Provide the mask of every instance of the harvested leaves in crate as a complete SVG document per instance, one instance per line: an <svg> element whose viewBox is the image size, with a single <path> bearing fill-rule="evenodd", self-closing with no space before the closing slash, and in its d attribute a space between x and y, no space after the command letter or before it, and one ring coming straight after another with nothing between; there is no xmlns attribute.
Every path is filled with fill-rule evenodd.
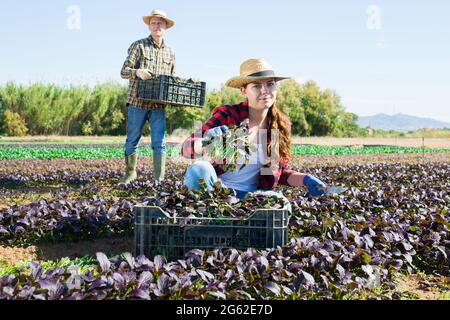
<svg viewBox="0 0 450 320"><path fill-rule="evenodd" d="M173 217L210 217L214 218L219 217L246 218L257 209L282 209L287 205L284 199L273 195L267 196L263 194L248 194L245 199L239 200L233 190L225 187L220 182L216 182L212 190L208 192L204 181L200 180L201 190L190 190L186 188L182 188L178 190L173 190L171 193L161 192L157 198L147 199L146 204L158 206Z"/></svg>

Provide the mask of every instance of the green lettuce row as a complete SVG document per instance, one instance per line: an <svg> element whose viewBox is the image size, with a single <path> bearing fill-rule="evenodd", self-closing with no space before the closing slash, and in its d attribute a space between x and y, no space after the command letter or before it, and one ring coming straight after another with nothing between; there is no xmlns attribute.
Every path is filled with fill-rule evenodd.
<svg viewBox="0 0 450 320"><path fill-rule="evenodd" d="M81 159L114 158L118 158L123 157L124 153L123 145L119 147L91 148L90 147L62 148L53 148L12 147L0 148L0 160L35 159L47 160L60 158ZM406 147L384 146L373 146L358 148L347 146L327 146L305 145L299 146L297 145L292 147L293 151L293 155L343 155L366 154L383 154L406 153L427 153L450 152L449 148L428 148ZM181 156L181 146L169 146L167 149L167 155L171 157ZM151 156L153 152L151 148L147 147L142 147L138 150L141 156Z"/></svg>

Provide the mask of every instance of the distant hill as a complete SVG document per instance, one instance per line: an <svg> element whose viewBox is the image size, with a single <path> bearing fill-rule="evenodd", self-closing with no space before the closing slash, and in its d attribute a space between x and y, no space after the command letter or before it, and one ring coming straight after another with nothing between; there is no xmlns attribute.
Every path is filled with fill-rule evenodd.
<svg viewBox="0 0 450 320"><path fill-rule="evenodd" d="M419 130L417 129L430 128L437 129L450 128L450 123L448 123L429 118L425 118L412 116L399 113L400 114L390 115L380 113L372 116L359 117L358 122L359 127L363 128L368 127L375 129L389 130L406 131Z"/></svg>

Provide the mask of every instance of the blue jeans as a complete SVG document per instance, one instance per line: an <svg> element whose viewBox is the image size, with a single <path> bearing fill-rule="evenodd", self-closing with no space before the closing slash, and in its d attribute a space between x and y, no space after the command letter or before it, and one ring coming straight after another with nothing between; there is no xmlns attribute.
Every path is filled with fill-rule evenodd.
<svg viewBox="0 0 450 320"><path fill-rule="evenodd" d="M153 155L163 155L166 153L165 148L165 142L164 137L166 129L166 116L165 109L160 109L148 110L139 108L129 105L128 107L127 138L125 144L125 156L129 156L137 152L139 142L141 138L144 126L147 120L149 120L151 137L151 146L153 150Z"/></svg>
<svg viewBox="0 0 450 320"><path fill-rule="evenodd" d="M198 161L193 164L189 166L184 177L184 184L188 189L193 190L200 189L200 185L198 181L200 179L204 179L208 192L212 189L214 184L219 180L215 171L214 167L207 161ZM270 190L257 190L255 193L263 194L267 196L275 195L284 198L288 202L289 202L283 195L281 192L277 192ZM234 190L238 199L242 200L249 192L237 190ZM289 203L288 209L291 210Z"/></svg>

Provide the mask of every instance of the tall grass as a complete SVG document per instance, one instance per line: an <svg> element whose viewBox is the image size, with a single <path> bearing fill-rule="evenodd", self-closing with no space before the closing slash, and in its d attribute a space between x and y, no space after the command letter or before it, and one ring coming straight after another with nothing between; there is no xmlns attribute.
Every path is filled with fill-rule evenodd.
<svg viewBox="0 0 450 320"><path fill-rule="evenodd" d="M88 86L74 86L62 87L51 84L36 83L29 86L25 86L12 83L8 83L0 89L0 111L7 109L19 115L28 129L28 133L32 135L47 135L52 134L61 135L90 134L94 133L101 134L112 134L123 133L125 125L123 124L126 113L125 101L127 86L111 83L99 84L92 88ZM2 128L6 128L4 122Z"/></svg>
<svg viewBox="0 0 450 320"><path fill-rule="evenodd" d="M127 86L116 83L97 84L93 87L85 86L61 86L39 83L26 86L10 82L0 88L0 135L57 135L68 136L91 135L126 135L127 108L126 104ZM358 128L356 124L356 115L346 112L338 96L320 88L313 83L303 86L291 81L280 85L277 102L278 108L290 117L293 134L305 136L316 135L346 137L373 137L450 138L450 130L419 131L406 133L378 130L369 135L366 129ZM220 105L237 103L245 99L238 90L223 87L219 90L207 91L205 108L166 108L167 132L171 134L181 129L191 129L196 121L203 122L210 117L212 109Z"/></svg>

